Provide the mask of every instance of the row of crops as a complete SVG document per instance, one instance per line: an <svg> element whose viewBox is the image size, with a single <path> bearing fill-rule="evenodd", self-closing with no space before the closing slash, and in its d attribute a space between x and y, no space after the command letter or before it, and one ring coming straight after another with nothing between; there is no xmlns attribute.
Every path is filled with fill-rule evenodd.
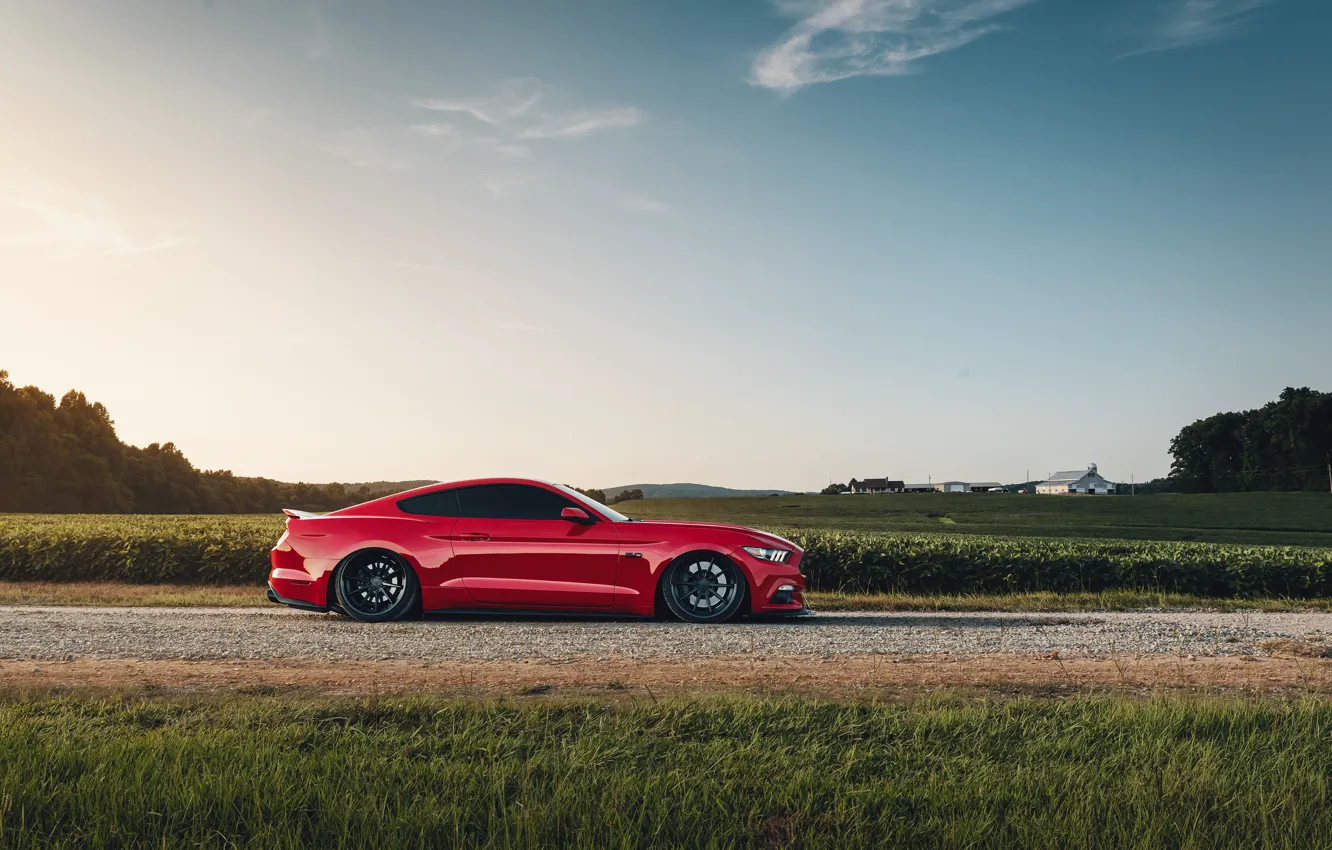
<svg viewBox="0 0 1332 850"><path fill-rule="evenodd" d="M981 593L1043 591L1094 591L1119 588L1146 589L1218 597L1271 596L1332 597L1332 549L1066 538L1004 537L934 534L897 534L773 528L806 550L803 566L813 589L872 592L937 593ZM144 583L263 583L268 569L268 551L284 527L282 516L215 516L203 517L0 515L0 580L113 580Z"/></svg>

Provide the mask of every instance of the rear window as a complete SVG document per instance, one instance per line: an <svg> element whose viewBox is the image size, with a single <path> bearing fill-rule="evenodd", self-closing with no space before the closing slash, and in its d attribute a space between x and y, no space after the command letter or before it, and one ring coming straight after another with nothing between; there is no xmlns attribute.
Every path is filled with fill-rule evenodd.
<svg viewBox="0 0 1332 850"><path fill-rule="evenodd" d="M417 515L454 517L461 516L457 494L457 490L444 490L424 494L401 500L396 504L405 513Z"/></svg>

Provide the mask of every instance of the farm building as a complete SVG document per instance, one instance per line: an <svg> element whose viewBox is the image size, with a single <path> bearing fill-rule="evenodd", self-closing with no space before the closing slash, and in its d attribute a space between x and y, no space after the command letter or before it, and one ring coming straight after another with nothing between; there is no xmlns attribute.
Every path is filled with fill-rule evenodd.
<svg viewBox="0 0 1332 850"><path fill-rule="evenodd" d="M1096 464L1092 464L1085 470L1055 472L1048 480L1037 484L1036 490L1037 494L1093 494L1104 495L1114 492L1115 485L1098 474Z"/></svg>
<svg viewBox="0 0 1332 850"><path fill-rule="evenodd" d="M856 494L898 493L903 492L904 486L903 482L881 478L871 478L859 480L853 478L849 483L849 493Z"/></svg>
<svg viewBox="0 0 1332 850"><path fill-rule="evenodd" d="M912 493L917 492L941 492L954 493L985 492L1003 488L999 482L978 482L946 481L944 482L922 483L911 483L905 484L902 492Z"/></svg>

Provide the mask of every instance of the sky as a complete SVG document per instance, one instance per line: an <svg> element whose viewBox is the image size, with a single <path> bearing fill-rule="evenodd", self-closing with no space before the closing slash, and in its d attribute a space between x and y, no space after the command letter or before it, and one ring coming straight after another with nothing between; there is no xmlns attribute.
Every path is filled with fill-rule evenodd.
<svg viewBox="0 0 1332 850"><path fill-rule="evenodd" d="M1201 416L1262 405L1288 386L1332 387L1332 4L1317 0L819 0L476 2L0 2L0 370L58 395L75 388L108 405L122 439L137 445L173 440L198 467L288 480L349 481L527 475L583 486L680 481L804 490L855 477L1019 481L1094 463L1113 481L1165 475L1171 436Z"/></svg>

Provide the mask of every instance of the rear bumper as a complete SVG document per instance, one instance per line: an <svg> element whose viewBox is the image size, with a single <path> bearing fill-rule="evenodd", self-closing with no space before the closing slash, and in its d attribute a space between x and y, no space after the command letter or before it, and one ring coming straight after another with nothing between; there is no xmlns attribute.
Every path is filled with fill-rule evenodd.
<svg viewBox="0 0 1332 850"><path fill-rule="evenodd" d="M327 612L330 608L326 605L322 605L309 601L284 596L275 589L272 580L268 584L267 597L270 602L304 610L319 612Z"/></svg>

